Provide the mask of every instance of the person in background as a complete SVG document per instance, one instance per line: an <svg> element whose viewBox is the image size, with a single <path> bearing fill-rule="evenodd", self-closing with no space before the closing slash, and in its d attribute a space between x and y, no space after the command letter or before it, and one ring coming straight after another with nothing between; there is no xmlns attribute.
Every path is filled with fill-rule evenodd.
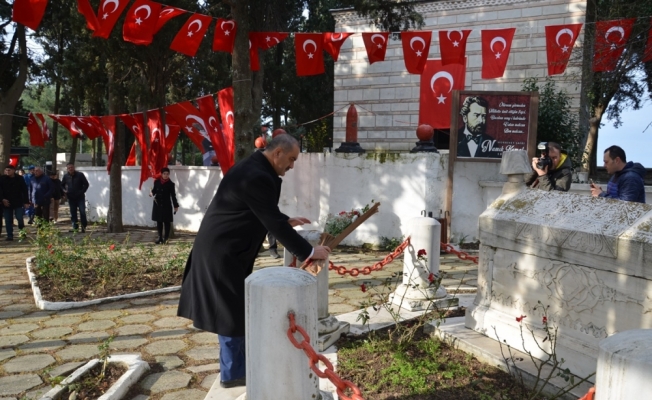
<svg viewBox="0 0 652 400"><path fill-rule="evenodd" d="M170 175L170 168L161 168L161 178L154 181L154 185L150 192L149 196L154 198L152 212L152 220L157 222L158 240L154 243L159 244L166 243L169 238L171 222L173 221L173 207L175 214L179 207L176 197L175 188L175 184L169 179ZM165 233L163 237L163 227L165 227Z"/></svg>
<svg viewBox="0 0 652 400"><path fill-rule="evenodd" d="M53 170L50 174L50 179L53 185L53 191L50 209L50 221L56 224L58 220L58 215L60 203L61 199L63 195L63 190L61 186L61 182L59 179L58 172Z"/></svg>
<svg viewBox="0 0 652 400"><path fill-rule="evenodd" d="M31 180L30 188L29 192L30 200L34 207L35 216L44 219L45 221L49 221L50 209L50 204L53 194L54 185L52 183L49 177L45 175L41 167L36 166L34 170L34 175Z"/></svg>
<svg viewBox="0 0 652 400"><path fill-rule="evenodd" d="M18 222L18 227L20 230L24 229L24 222L23 218L25 209L29 208L29 200L27 187L24 179L16 174L16 170L14 166L10 164L4 169L5 175L0 177L0 191L2 192L3 214L7 236L5 241L13 241L13 223L14 215Z"/></svg>
<svg viewBox="0 0 652 400"><path fill-rule="evenodd" d="M23 177L25 181L27 187L28 193L31 191L30 184L31 186L31 181L34 175L34 170L35 168L33 164L28 167L28 171ZM25 212L25 213L28 217L28 224L33 224L34 214L34 207L31 203Z"/></svg>
<svg viewBox="0 0 652 400"><path fill-rule="evenodd" d="M591 192L593 197L602 197L627 201L645 203L645 196L644 177L646 172L644 167L639 163L627 162L625 152L620 146L611 146L605 150L603 158L605 168L608 173L613 175L607 185L607 190L603 191L600 187L591 182Z"/></svg>
<svg viewBox="0 0 652 400"><path fill-rule="evenodd" d="M85 194L89 187L89 184L84 174L75 170L74 164L68 162L67 167L68 174L64 174L62 182L62 188L64 193L64 197L68 200L70 209L71 220L73 228L70 232L75 232L79 229L77 211L78 209L81 222L81 233L85 232L87 222L85 204Z"/></svg>

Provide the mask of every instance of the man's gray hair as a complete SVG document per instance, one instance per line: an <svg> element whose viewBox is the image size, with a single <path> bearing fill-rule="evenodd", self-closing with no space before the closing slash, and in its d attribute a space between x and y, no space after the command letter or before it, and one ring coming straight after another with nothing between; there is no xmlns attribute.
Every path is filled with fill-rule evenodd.
<svg viewBox="0 0 652 400"><path fill-rule="evenodd" d="M272 151L279 147L285 152L291 151L295 146L299 147L299 143L296 138L286 133L285 134L281 134L273 138L271 142L266 145L265 151Z"/></svg>

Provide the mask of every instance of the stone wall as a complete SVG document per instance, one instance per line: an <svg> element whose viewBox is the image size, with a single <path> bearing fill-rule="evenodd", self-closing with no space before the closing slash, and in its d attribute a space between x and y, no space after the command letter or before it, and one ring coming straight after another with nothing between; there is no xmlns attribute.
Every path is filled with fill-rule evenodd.
<svg viewBox="0 0 652 400"><path fill-rule="evenodd" d="M586 0L474 0L470 1L439 1L417 4L416 10L424 16L425 26L421 29L433 31L429 58L439 58L438 30L473 28L467 44L467 55L466 90L509 91L520 91L525 78L532 77L545 78L547 71L544 26L559 24L585 22ZM400 40L390 40L385 61L369 65L361 35L353 35L344 44L334 68L334 110L338 110L351 102L356 103L360 118L358 139L363 148L396 151L404 151L412 148L416 139L415 133L418 122L420 76L407 73L404 63ZM515 27L516 31L505 75L502 79L486 80L481 79L481 53L480 30L504 28ZM556 78L574 99L575 108L579 106L582 32L573 52L573 65L569 65L565 74ZM345 11L333 11L337 31L361 32L378 30L353 12ZM344 140L346 108L336 113L334 119L334 147Z"/></svg>

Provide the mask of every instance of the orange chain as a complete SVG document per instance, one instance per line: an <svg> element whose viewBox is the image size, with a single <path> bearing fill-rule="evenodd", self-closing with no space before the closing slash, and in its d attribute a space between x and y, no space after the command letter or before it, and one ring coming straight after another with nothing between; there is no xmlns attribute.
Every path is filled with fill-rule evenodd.
<svg viewBox="0 0 652 400"><path fill-rule="evenodd" d="M329 259L329 270L334 270L340 275L344 275L349 274L354 277L358 276L359 274L368 275L372 272L381 270L384 266L394 261L394 259L398 257L403 254L404 250L409 246L410 242L410 236L405 241L396 248L393 252L389 254L381 261L374 264L374 265L361 268L354 268L350 269L350 270L343 266L335 266Z"/></svg>
<svg viewBox="0 0 652 400"><path fill-rule="evenodd" d="M306 355L309 359L309 365L311 369L318 377L329 379L336 387L339 398L343 400L364 400L358 387L350 381L341 379L334 371L334 368L331 362L323 355L316 352L310 344L310 338L306 331L300 326L295 323L295 313L289 313L290 326L287 332L288 340L298 349L303 350ZM302 337L302 341L299 343L293 334L298 331ZM320 361L326 366L324 371L319 370L318 363ZM350 398L344 394L345 389L349 389L353 393Z"/></svg>
<svg viewBox="0 0 652 400"><path fill-rule="evenodd" d="M479 257L476 257L472 256L465 252L456 250L454 247L449 244L443 243L442 241L441 245L441 249L447 253L455 254L456 255L462 260L467 260L471 261L476 264L478 264L478 261Z"/></svg>

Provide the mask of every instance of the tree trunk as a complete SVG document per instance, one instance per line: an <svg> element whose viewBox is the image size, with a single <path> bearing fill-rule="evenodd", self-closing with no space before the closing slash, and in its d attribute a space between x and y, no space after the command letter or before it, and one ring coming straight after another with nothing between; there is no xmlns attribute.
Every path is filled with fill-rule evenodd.
<svg viewBox="0 0 652 400"><path fill-rule="evenodd" d="M97 138L91 140L91 166L95 167L96 165L97 167L96 158Z"/></svg>
<svg viewBox="0 0 652 400"><path fill-rule="evenodd" d="M589 121L589 129L582 159L582 166L583 170L589 172L589 176L593 176L595 174L596 164L596 153L599 129L605 108L603 107L596 107L594 111L594 116Z"/></svg>
<svg viewBox="0 0 652 400"><path fill-rule="evenodd" d="M233 19L237 21L238 26L232 60L234 98L235 134L235 161L241 160L253 152L255 137L259 134L260 128L255 126L259 124L259 119L254 111L252 101L252 75L249 62L249 1L234 1L231 6L231 12Z"/></svg>
<svg viewBox="0 0 652 400"><path fill-rule="evenodd" d="M70 158L68 162L74 164L76 159L77 149L79 138L77 137L73 137L72 140Z"/></svg>
<svg viewBox="0 0 652 400"><path fill-rule="evenodd" d="M111 233L117 233L124 232L122 217L122 185L121 181L122 173L121 167L124 162L124 129L123 124L117 120L116 129L114 133L114 152L112 164L110 170L110 181L109 208L107 218L107 230ZM108 64L107 68L109 84L109 115L117 115L121 113L118 85L115 76L117 72L112 64Z"/></svg>

